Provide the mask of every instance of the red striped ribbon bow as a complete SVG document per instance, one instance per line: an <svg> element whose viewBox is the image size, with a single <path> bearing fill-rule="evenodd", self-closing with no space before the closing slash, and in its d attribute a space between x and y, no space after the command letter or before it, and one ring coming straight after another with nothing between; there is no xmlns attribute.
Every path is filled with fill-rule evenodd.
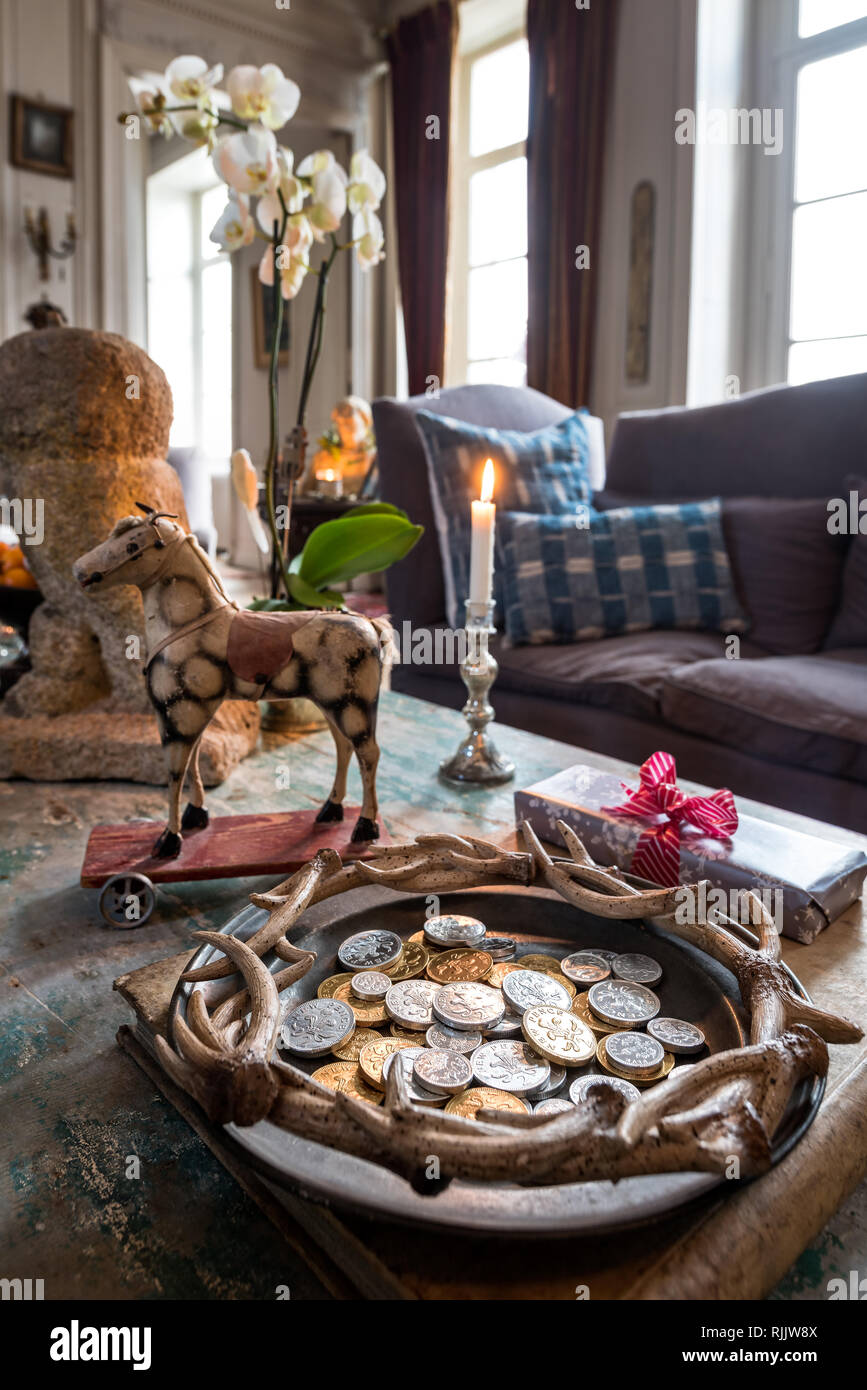
<svg viewBox="0 0 867 1390"><path fill-rule="evenodd" d="M629 796L622 806L600 808L610 814L636 819L665 816L664 821L644 829L632 857L631 872L663 886L675 886L679 883L680 850L683 824L687 822L705 837L724 840L738 829L738 815L732 794L726 787L706 796L688 796L679 789L676 782L676 764L672 755L659 751L652 755L640 768L640 788L633 792L626 783L622 784Z"/></svg>

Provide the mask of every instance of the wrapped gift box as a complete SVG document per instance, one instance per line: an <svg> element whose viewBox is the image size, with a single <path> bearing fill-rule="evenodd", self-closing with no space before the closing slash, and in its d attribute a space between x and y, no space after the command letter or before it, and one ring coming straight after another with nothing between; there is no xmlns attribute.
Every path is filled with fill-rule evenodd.
<svg viewBox="0 0 867 1390"><path fill-rule="evenodd" d="M728 897L732 890L751 889L759 893L784 935L806 944L860 897L867 868L867 855L863 851L741 814L737 831L731 838L716 840L684 827L680 849L680 882L693 883L705 879L728 896L722 911L731 912ZM555 823L560 819L572 828L598 863L629 871L636 846L649 823L616 816L601 808L621 806L625 799L624 784L618 776L578 764L515 794L516 823L527 820L541 839L557 845L564 843ZM629 782L630 789L638 785L637 776Z"/></svg>

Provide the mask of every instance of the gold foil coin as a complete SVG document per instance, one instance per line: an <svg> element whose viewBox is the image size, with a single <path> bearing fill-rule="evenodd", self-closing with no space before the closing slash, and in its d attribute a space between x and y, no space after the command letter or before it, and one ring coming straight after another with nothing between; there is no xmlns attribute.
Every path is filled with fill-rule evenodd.
<svg viewBox="0 0 867 1390"><path fill-rule="evenodd" d="M432 981L443 984L466 981L480 981L487 980L491 973L493 962L492 958L486 951L467 948L457 948L439 953L436 958L428 961L426 967L426 974Z"/></svg>
<svg viewBox="0 0 867 1390"><path fill-rule="evenodd" d="M344 984L348 984L353 977L353 973L340 973L327 978L321 982L317 989L317 997L324 998L334 997L338 988Z"/></svg>
<svg viewBox="0 0 867 1390"><path fill-rule="evenodd" d="M609 1033L629 1030L629 1024L617 1025L606 1023L595 1015L590 1008L586 992L580 992L572 1002L571 1011L577 1015L597 1035L603 1036Z"/></svg>
<svg viewBox="0 0 867 1390"><path fill-rule="evenodd" d="M480 1110L484 1108L489 1108L516 1113L531 1113L531 1106L520 1097L486 1086L480 1086L471 1088L456 1096L451 1097L446 1104L444 1113L476 1119Z"/></svg>
<svg viewBox="0 0 867 1390"><path fill-rule="evenodd" d="M385 972L393 982L398 983L419 976L424 973L430 957L428 949L422 943L409 941L404 944L402 955L399 960Z"/></svg>
<svg viewBox="0 0 867 1390"><path fill-rule="evenodd" d="M384 1001L368 1001L357 998L351 991L351 975L349 980L339 986L334 992L333 997L344 1002L349 1005L355 1015L357 1025L368 1026L385 1022L388 1017Z"/></svg>
<svg viewBox="0 0 867 1390"><path fill-rule="evenodd" d="M533 970L545 972L552 971L560 973L561 969L561 963L559 959L545 953L534 954L530 953L521 957L518 963L521 969Z"/></svg>
<svg viewBox="0 0 867 1390"><path fill-rule="evenodd" d="M357 1028L351 1037L339 1047L332 1050L332 1055L341 1061L358 1062L362 1049L367 1043L379 1039L379 1034L365 1028Z"/></svg>
<svg viewBox="0 0 867 1390"><path fill-rule="evenodd" d="M336 1061L320 1067L312 1073L312 1079L335 1091L339 1091L356 1099L372 1104L380 1104L384 1098L382 1094L369 1086L362 1077L359 1066L354 1062Z"/></svg>
<svg viewBox="0 0 867 1390"><path fill-rule="evenodd" d="M385 1091L385 1085L382 1075L383 1066L388 1057L406 1047L418 1047L418 1033L411 1038L375 1037L363 1047L359 1060L359 1065L363 1081L378 1091Z"/></svg>
<svg viewBox="0 0 867 1390"><path fill-rule="evenodd" d="M492 986L499 988L502 987L503 980L507 974L523 968L517 961L505 962L498 962L494 961L491 970L486 982Z"/></svg>

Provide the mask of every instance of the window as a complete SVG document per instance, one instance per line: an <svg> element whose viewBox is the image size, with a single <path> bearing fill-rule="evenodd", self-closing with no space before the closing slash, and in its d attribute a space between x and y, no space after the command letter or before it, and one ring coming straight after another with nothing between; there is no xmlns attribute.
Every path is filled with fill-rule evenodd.
<svg viewBox="0 0 867 1390"><path fill-rule="evenodd" d="M227 471L232 447L232 274L229 254L221 253L208 236L227 202L224 184L196 188L195 181L214 176L198 150L148 178L147 203L148 273L148 351L165 372L173 393L174 413L170 442L173 447L197 446L208 461L212 473Z"/></svg>
<svg viewBox="0 0 867 1390"><path fill-rule="evenodd" d="M789 231L790 255L787 380L793 384L867 370L867 279L864 274L864 248L867 243L867 70L867 0L800 0L794 78L796 127ZM838 33L832 32L843 25L851 26Z"/></svg>
<svg viewBox="0 0 867 1390"><path fill-rule="evenodd" d="M452 257L452 307L449 341L449 378L452 383L496 383L520 386L526 383L527 285L527 183L526 150L529 86L529 58L526 38L513 35L464 55L459 64Z"/></svg>

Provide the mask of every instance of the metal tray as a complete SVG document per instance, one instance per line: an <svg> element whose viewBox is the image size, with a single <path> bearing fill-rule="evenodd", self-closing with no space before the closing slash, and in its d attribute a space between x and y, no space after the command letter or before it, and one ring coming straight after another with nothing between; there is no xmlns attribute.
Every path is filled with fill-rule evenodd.
<svg viewBox="0 0 867 1390"><path fill-rule="evenodd" d="M290 1134L265 1120L249 1128L224 1127L232 1146L269 1179L309 1199L375 1218L480 1236L552 1238L606 1232L658 1219L712 1191L723 1179L706 1173L667 1174L546 1187L454 1181L436 1195L423 1195L385 1168ZM663 966L663 979L657 987L664 1015L687 1018L703 1027L711 1052L745 1046L746 1019L734 977L712 959L643 922L604 920L579 911L548 890L510 886L468 890L440 895L440 911L468 913L485 921L492 933L516 937L520 955L553 947L572 950L595 945L650 954ZM292 944L318 953L310 973L280 995L286 1010L314 994L320 981L337 971L336 947L352 933L376 927L388 928L405 939L423 926L426 898L371 886L340 895L308 909L292 936ZM803 1135L817 1112L825 1082L817 1078L799 1083L772 1143L773 1162L778 1162ZM230 919L221 931L246 939L268 919L265 911L249 906ZM237 977L206 986L209 1004L238 988ZM178 984L171 1003L170 1020L185 1009L191 985ZM195 955L190 967L205 965L216 952L208 945ZM264 957L274 972L284 966L275 956ZM754 946L756 937L742 928L741 937ZM310 1073L327 1058L300 1066ZM797 979L788 972L800 995L809 998Z"/></svg>

